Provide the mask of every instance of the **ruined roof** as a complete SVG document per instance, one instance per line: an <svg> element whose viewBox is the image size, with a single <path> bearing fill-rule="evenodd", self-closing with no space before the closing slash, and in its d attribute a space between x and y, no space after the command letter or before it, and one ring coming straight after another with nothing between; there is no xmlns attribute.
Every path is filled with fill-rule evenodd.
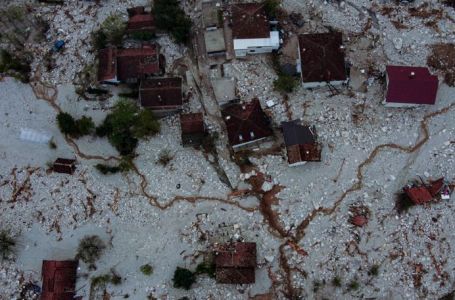
<svg viewBox="0 0 455 300"><path fill-rule="evenodd" d="M203 115L202 113L190 113L188 114L182 114L180 115L180 119L182 134L203 133L205 132L205 128L204 124Z"/></svg>
<svg viewBox="0 0 455 300"><path fill-rule="evenodd" d="M270 127L269 120L261 108L259 100L256 98L247 104L234 104L229 106L222 110L222 115L226 124L229 141L232 146L249 142L273 135L273 131Z"/></svg>
<svg viewBox="0 0 455 300"><path fill-rule="evenodd" d="M65 261L52 261L44 260L42 266L42 279L43 283L42 288L41 300L66 300L73 299L75 295L76 274L77 272L78 262L73 260Z"/></svg>
<svg viewBox="0 0 455 300"><path fill-rule="evenodd" d="M129 79L136 79L141 77L147 74L154 74L159 73L160 69L158 48L156 44L151 44L153 45L145 46L142 48L135 48L121 49L117 50L117 77L119 81L125 81Z"/></svg>
<svg viewBox="0 0 455 300"><path fill-rule="evenodd" d="M244 243L236 242L234 243L224 244L219 246L215 251L215 264L216 272L215 274L217 282L221 283L238 284L247 284L255 282L256 254L256 243Z"/></svg>
<svg viewBox="0 0 455 300"><path fill-rule="evenodd" d="M316 132L314 127L304 126L300 124L297 120L286 122L282 122L283 135L287 151L288 160L289 164L292 164L305 161L321 161L321 149L320 145L316 141L317 137Z"/></svg>
<svg viewBox="0 0 455 300"><path fill-rule="evenodd" d="M301 70L303 82L316 82L339 81L343 81L347 79L345 67L345 54L342 48L342 34L339 32L333 32L329 33L307 34L299 35L299 47L301 62Z"/></svg>
<svg viewBox="0 0 455 300"><path fill-rule="evenodd" d="M117 64L116 54L117 50L113 48L104 48L106 49L101 49L98 53L98 59L99 63L98 68L98 81L104 81L114 79L116 76L116 62Z"/></svg>
<svg viewBox="0 0 455 300"><path fill-rule="evenodd" d="M203 2L202 3L202 20L205 28L206 27L215 27L219 26L218 21L218 16L219 10L217 6L218 3L214 1L205 1Z"/></svg>
<svg viewBox="0 0 455 300"><path fill-rule="evenodd" d="M403 190L413 203L418 204L423 204L432 200L433 198L429 191L428 190L425 186L415 186L411 187L407 187Z"/></svg>
<svg viewBox="0 0 455 300"><path fill-rule="evenodd" d="M259 3L245 3L243 4L234 4L231 6L232 22L232 35L233 39L247 39L270 38L270 28L269 24L263 4Z"/></svg>
<svg viewBox="0 0 455 300"><path fill-rule="evenodd" d="M438 80L437 76L431 75L427 67L388 66L386 66L386 71L388 79L388 86L386 96L386 102L391 103L418 104L433 104L436 102L436 98L438 86Z"/></svg>
<svg viewBox="0 0 455 300"><path fill-rule="evenodd" d="M182 83L182 79L178 77L169 77L167 78L152 78L146 79L141 81L139 92L140 101L142 106L157 109L164 109L170 107L175 107L183 105Z"/></svg>

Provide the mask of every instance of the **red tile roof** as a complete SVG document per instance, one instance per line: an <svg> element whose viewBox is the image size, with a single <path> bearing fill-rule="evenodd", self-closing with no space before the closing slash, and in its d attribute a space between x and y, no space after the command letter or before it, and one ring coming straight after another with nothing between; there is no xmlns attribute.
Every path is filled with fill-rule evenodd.
<svg viewBox="0 0 455 300"><path fill-rule="evenodd" d="M222 113L227 129L229 141L232 146L254 141L265 137L272 136L273 132L270 126L270 121L261 108L259 100L256 98L247 104L234 104L223 109Z"/></svg>
<svg viewBox="0 0 455 300"><path fill-rule="evenodd" d="M182 134L203 133L205 132L205 128L204 124L203 115L202 113L190 113L188 114L182 114L180 115L180 119Z"/></svg>
<svg viewBox="0 0 455 300"><path fill-rule="evenodd" d="M142 106L158 110L163 109L168 109L177 108L181 107L183 103L182 84L182 79L178 77L174 77L170 78L151 78L143 80L141 82L139 90L139 99Z"/></svg>
<svg viewBox="0 0 455 300"><path fill-rule="evenodd" d="M149 13L145 13L143 14L137 14L129 18L127 25L126 32L128 33L145 31L149 31L154 32L155 30L155 24L153 16Z"/></svg>
<svg viewBox="0 0 455 300"><path fill-rule="evenodd" d="M238 284L249 284L255 282L256 254L256 243L245 243L235 242L221 245L215 249L215 266L216 270L215 274L217 282L221 283Z"/></svg>
<svg viewBox="0 0 455 300"><path fill-rule="evenodd" d="M307 34L299 35L299 44L301 63L301 72L303 82L316 82L339 81L343 81L347 79L345 67L345 54L342 48L342 34L339 32L333 32L329 33Z"/></svg>
<svg viewBox="0 0 455 300"><path fill-rule="evenodd" d="M42 278L43 284L42 289L41 300L72 300L75 295L75 290L76 278L78 263L77 261L50 261L44 260L42 266Z"/></svg>
<svg viewBox="0 0 455 300"><path fill-rule="evenodd" d="M423 204L432 200L433 198L429 191L428 190L425 186L416 186L412 187L408 187L404 188L404 191L413 203L418 204Z"/></svg>
<svg viewBox="0 0 455 300"><path fill-rule="evenodd" d="M438 80L437 76L431 75L427 67L390 66L386 66L386 71L388 79L388 85L386 95L386 103L419 104L435 104L438 86Z"/></svg>
<svg viewBox="0 0 455 300"><path fill-rule="evenodd" d="M136 49L132 48L126 49L121 49L117 50L117 74L118 80L122 81L126 81L130 79L135 79L143 77L145 75L151 75L160 73L159 53L157 45L153 43L153 45L141 48Z"/></svg>
<svg viewBox="0 0 455 300"><path fill-rule="evenodd" d="M247 3L243 4L234 4L231 6L232 20L232 35L234 39L245 39L270 38L270 28L268 20L265 12L264 5L260 3Z"/></svg>
<svg viewBox="0 0 455 300"><path fill-rule="evenodd" d="M113 48L107 48L99 51L98 56L99 63L98 70L98 81L103 82L101 81L106 81L115 79L116 77L117 63L116 55L117 57L117 50Z"/></svg>

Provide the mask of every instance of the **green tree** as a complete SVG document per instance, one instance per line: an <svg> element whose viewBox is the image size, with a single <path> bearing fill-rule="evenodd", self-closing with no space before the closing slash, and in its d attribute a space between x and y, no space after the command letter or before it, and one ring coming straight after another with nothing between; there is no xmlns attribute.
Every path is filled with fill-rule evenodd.
<svg viewBox="0 0 455 300"><path fill-rule="evenodd" d="M57 122L61 132L68 135L72 136L73 135L77 132L77 128L75 119L69 114L64 112L62 112L57 115Z"/></svg>
<svg viewBox="0 0 455 300"><path fill-rule="evenodd" d="M178 0L154 0L153 13L156 19L157 27L170 33L177 43L186 43L189 41L191 26L192 25L191 20L180 7Z"/></svg>
<svg viewBox="0 0 455 300"><path fill-rule="evenodd" d="M126 26L125 22L120 14L112 14L104 20L100 27L93 35L93 42L96 49L101 49L107 47L108 45L119 46L122 44Z"/></svg>
<svg viewBox="0 0 455 300"><path fill-rule="evenodd" d="M143 109L138 113L132 129L132 131L135 137L140 139L149 136L157 134L160 130L160 124L151 111L147 109Z"/></svg>
<svg viewBox="0 0 455 300"><path fill-rule="evenodd" d="M298 85L298 81L293 77L288 75L280 74L279 73L278 78L278 79L273 82L274 88L277 91L287 93L292 93L297 86Z"/></svg>
<svg viewBox="0 0 455 300"><path fill-rule="evenodd" d="M175 289L176 288L183 288L187 290L188 290L192 287L191 286L196 280L195 274L189 270L184 268L177 267L177 268L174 273L173 280Z"/></svg>
<svg viewBox="0 0 455 300"><path fill-rule="evenodd" d="M93 133L93 131L95 127L95 125L93 121L90 117L83 116L82 118L76 121L78 133L79 136L87 135Z"/></svg>
<svg viewBox="0 0 455 300"><path fill-rule="evenodd" d="M81 260L85 263L88 264L90 269L95 269L95 262L100 258L106 247L105 243L101 239L101 238L95 235L90 236L85 236L80 242L77 251L76 258Z"/></svg>
<svg viewBox="0 0 455 300"><path fill-rule="evenodd" d="M278 0L266 0L263 2L264 8L265 10L267 15L272 18L276 17L277 11L280 5L280 1Z"/></svg>

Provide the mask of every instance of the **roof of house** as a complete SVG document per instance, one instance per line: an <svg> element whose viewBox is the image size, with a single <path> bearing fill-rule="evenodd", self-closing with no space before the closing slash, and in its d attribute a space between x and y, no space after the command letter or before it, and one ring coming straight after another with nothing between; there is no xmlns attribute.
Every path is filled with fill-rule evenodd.
<svg viewBox="0 0 455 300"><path fill-rule="evenodd" d="M146 79L141 81L139 92L140 100L142 106L147 107L159 109L164 109L168 107L175 107L183 105L182 83L182 79L179 77L167 77L165 78L152 78Z"/></svg>
<svg viewBox="0 0 455 300"><path fill-rule="evenodd" d="M388 86L386 96L386 102L391 103L416 104L433 104L436 102L436 98L438 86L438 80L437 76L431 75L427 67L390 66L387 66L386 71L388 79Z"/></svg>
<svg viewBox="0 0 455 300"><path fill-rule="evenodd" d="M292 164L305 161L321 161L321 149L320 145L316 141L317 137L316 132L314 127L304 126L300 124L297 120L286 122L282 122L281 125L282 125L283 135L287 151L288 160L289 164Z"/></svg>
<svg viewBox="0 0 455 300"><path fill-rule="evenodd" d="M236 243L223 244L216 248L215 255L216 280L220 283L243 284L255 283L256 254L256 243L248 243L234 242Z"/></svg>
<svg viewBox="0 0 455 300"><path fill-rule="evenodd" d="M301 62L301 70L303 82L315 82L338 81L343 81L347 79L345 67L345 54L342 48L342 34L339 32L332 32L328 33L308 34L299 35L299 46Z"/></svg>
<svg viewBox="0 0 455 300"><path fill-rule="evenodd" d="M270 28L269 24L263 4L259 3L244 3L242 4L234 4L231 6L232 20L232 35L233 39L247 39L270 38Z"/></svg>
<svg viewBox="0 0 455 300"><path fill-rule="evenodd" d="M114 48L104 48L106 49L101 49L98 53L99 66L98 67L98 80L101 81L111 80L115 78L116 76L116 70L117 58L116 60L117 50Z"/></svg>
<svg viewBox="0 0 455 300"><path fill-rule="evenodd" d="M425 186L414 186L412 187L408 187L404 188L404 191L413 203L418 204L423 204L432 200L434 198L433 197Z"/></svg>
<svg viewBox="0 0 455 300"><path fill-rule="evenodd" d="M226 50L224 37L224 33L223 29L219 28L219 29L207 31L204 32L204 37L206 49L206 52L210 54L210 53L217 52L222 52Z"/></svg>
<svg viewBox="0 0 455 300"><path fill-rule="evenodd" d="M117 50L117 76L118 80L123 81L134 78L139 78L146 74L155 74L160 71L159 54L158 48L156 44L151 44L153 45L145 46L142 48L135 48L121 49Z"/></svg>
<svg viewBox="0 0 455 300"><path fill-rule="evenodd" d="M146 30L151 30L155 28L155 23L152 14L148 13L143 13L145 14L137 14L129 18L127 25L127 32Z"/></svg>
<svg viewBox="0 0 455 300"><path fill-rule="evenodd" d="M259 100L256 98L247 104L234 104L227 107L222 110L222 115L226 124L229 140L232 146L249 142L273 135L273 131L270 127L269 120L261 108Z"/></svg>
<svg viewBox="0 0 455 300"><path fill-rule="evenodd" d="M182 114L180 115L180 119L182 134L204 133L205 132L205 128L204 124L203 115L202 113L190 113L188 114Z"/></svg>
<svg viewBox="0 0 455 300"><path fill-rule="evenodd" d="M41 299L44 300L62 300L73 299L75 295L75 287L78 262L73 260L65 261L52 261L44 260L42 266L42 282L43 280Z"/></svg>

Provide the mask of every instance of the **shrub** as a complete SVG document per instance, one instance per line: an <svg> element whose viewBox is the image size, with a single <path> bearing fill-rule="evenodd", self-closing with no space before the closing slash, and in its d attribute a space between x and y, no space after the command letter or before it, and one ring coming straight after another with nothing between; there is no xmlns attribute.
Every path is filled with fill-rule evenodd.
<svg viewBox="0 0 455 300"><path fill-rule="evenodd" d="M356 280L352 280L348 285L348 290L358 290L360 286L360 285Z"/></svg>
<svg viewBox="0 0 455 300"><path fill-rule="evenodd" d="M95 267L94 263L98 260L104 251L106 247L104 242L96 235L86 236L80 241L77 251L76 258L81 260L85 263L88 264L90 269L94 269Z"/></svg>
<svg viewBox="0 0 455 300"><path fill-rule="evenodd" d="M82 136L87 135L92 133L95 127L93 120L89 117L84 116L80 119L76 120L69 114L64 112L62 112L57 115L57 122L61 132L72 137L77 138Z"/></svg>
<svg viewBox="0 0 455 300"><path fill-rule="evenodd" d="M114 285L119 285L123 279L113 270L112 269L110 274L105 274L94 277L91 280L91 287L94 288L98 286L104 286L110 283Z"/></svg>
<svg viewBox="0 0 455 300"><path fill-rule="evenodd" d="M140 266L140 270L144 275L149 276L153 274L153 267L151 265L147 264Z"/></svg>
<svg viewBox="0 0 455 300"><path fill-rule="evenodd" d="M160 130L160 124L153 114L150 110L144 109L139 112L134 123L132 130L133 133L136 138L143 138L147 136L151 136L157 134Z"/></svg>
<svg viewBox="0 0 455 300"><path fill-rule="evenodd" d="M111 166L103 164L98 164L94 167L103 174L105 175L110 173L115 174L113 173L118 173L120 170L121 169L117 166Z"/></svg>
<svg viewBox="0 0 455 300"><path fill-rule="evenodd" d="M277 11L280 5L280 2L277 0L266 0L263 2L266 13L270 18L272 18L276 17Z"/></svg>
<svg viewBox="0 0 455 300"><path fill-rule="evenodd" d="M166 167L173 158L169 150L165 149L160 152L159 157L157 163L158 163L165 167L165 165Z"/></svg>
<svg viewBox="0 0 455 300"><path fill-rule="evenodd" d="M98 30L94 33L92 37L95 49L99 49L106 48L108 45L119 46L122 44L123 38L125 31L126 26L124 20L120 14L112 14L103 22Z"/></svg>
<svg viewBox="0 0 455 300"><path fill-rule="evenodd" d="M195 274L189 270L184 268L177 267L177 268L174 273L173 279L174 287L177 288L183 288L187 290L188 290L192 287L191 286L196 280Z"/></svg>
<svg viewBox="0 0 455 300"><path fill-rule="evenodd" d="M30 63L30 59L25 55L20 56L13 55L6 50L0 49L0 73L6 73L9 75L14 77L24 83L28 83L30 75L31 70Z"/></svg>
<svg viewBox="0 0 455 300"><path fill-rule="evenodd" d="M274 88L277 91L287 93L292 93L297 86L298 85L298 81L293 77L288 75L280 74L279 74L277 79L273 82Z"/></svg>
<svg viewBox="0 0 455 300"><path fill-rule="evenodd" d="M332 284L337 287L341 287L342 284L341 279L339 276L335 276L332 280Z"/></svg>
<svg viewBox="0 0 455 300"><path fill-rule="evenodd" d="M83 116L82 118L76 121L78 134L80 136L87 135L92 133L95 127L95 125L91 117Z"/></svg>
<svg viewBox="0 0 455 300"><path fill-rule="evenodd" d="M3 260L4 259L8 259L11 255L15 253L16 244L16 240L15 239L9 232L5 230L1 230L0 233L0 254Z"/></svg>
<svg viewBox="0 0 455 300"><path fill-rule="evenodd" d="M169 32L177 43L186 43L189 41L191 26L191 20L180 7L178 0L154 0L153 13L156 19L156 23L158 28Z"/></svg>
<svg viewBox="0 0 455 300"><path fill-rule="evenodd" d="M368 275L373 276L378 276L379 274L379 268L380 266L376 264L375 264L371 266L368 272Z"/></svg>
<svg viewBox="0 0 455 300"><path fill-rule="evenodd" d="M198 265L196 268L195 274L199 275L200 274L207 274L209 277L214 278L215 276L215 266L213 263L209 262L203 262L199 264Z"/></svg>

